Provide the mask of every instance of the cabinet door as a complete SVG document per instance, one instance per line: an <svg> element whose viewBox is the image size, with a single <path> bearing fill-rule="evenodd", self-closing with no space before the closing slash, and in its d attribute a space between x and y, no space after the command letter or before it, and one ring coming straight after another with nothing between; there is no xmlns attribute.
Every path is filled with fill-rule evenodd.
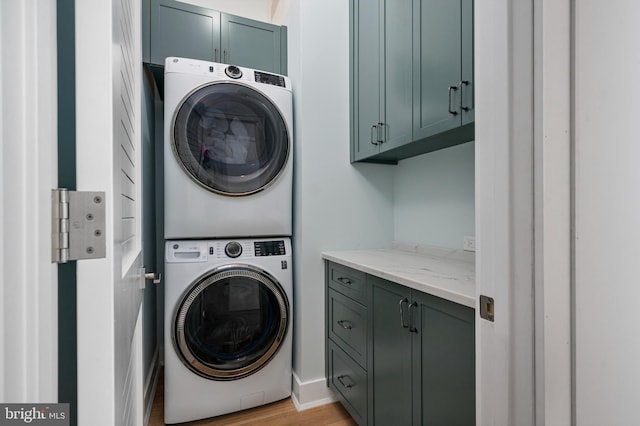
<svg viewBox="0 0 640 426"><path fill-rule="evenodd" d="M151 26L150 57L151 63L164 66L165 57L174 56L211 61L219 61L220 53L220 13L215 11L172 0L151 0Z"/></svg>
<svg viewBox="0 0 640 426"><path fill-rule="evenodd" d="M367 276L370 286L370 334L369 339L370 345L368 369L372 392L373 400L371 404L374 424L381 425L410 425L412 417L412 378L411 347L412 333L402 323L408 324L408 302L411 291L407 288L375 277ZM404 318L399 314L402 308Z"/></svg>
<svg viewBox="0 0 640 426"><path fill-rule="evenodd" d="M414 379L414 424L426 425L471 426L475 425L475 333L473 309L422 293L413 291L413 300L417 305L413 321L418 323L418 333L414 333L413 357Z"/></svg>
<svg viewBox="0 0 640 426"><path fill-rule="evenodd" d="M281 27L249 19L222 13L221 18L221 43L222 51L221 62L282 74L287 72L281 68Z"/></svg>
<svg viewBox="0 0 640 426"><path fill-rule="evenodd" d="M461 0L416 0L419 8L414 25L419 25L419 31L415 32L414 47L414 84L416 92L414 107L414 130L416 139L433 135L457 127L461 125L460 103L461 83Z"/></svg>
<svg viewBox="0 0 640 426"><path fill-rule="evenodd" d="M351 87L352 135L351 139L352 161L361 160L377 153L380 149L375 142L378 138L376 127L380 120L380 35L380 17L379 0L352 0L350 7L352 23L351 38Z"/></svg>
<svg viewBox="0 0 640 426"><path fill-rule="evenodd" d="M411 1L403 0L381 0L383 19L381 20L382 30L381 47L381 80L380 84L382 113L381 121L383 125L382 132L384 136L380 148L381 152L409 143L412 139L412 126L413 122L412 111L413 94L412 67L412 44L413 34L412 29L413 9Z"/></svg>
<svg viewBox="0 0 640 426"><path fill-rule="evenodd" d="M475 117L474 114L474 51L473 47L474 41L474 26L473 13L474 4L473 0L461 0L462 14L461 19L462 29L461 50L462 54L461 58L462 64L461 76L463 82L461 95L462 125L474 122Z"/></svg>

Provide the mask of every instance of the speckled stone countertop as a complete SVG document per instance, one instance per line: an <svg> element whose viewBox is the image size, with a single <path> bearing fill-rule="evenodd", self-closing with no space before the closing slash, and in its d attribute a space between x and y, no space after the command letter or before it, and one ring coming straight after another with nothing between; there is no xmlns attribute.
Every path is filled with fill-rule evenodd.
<svg viewBox="0 0 640 426"><path fill-rule="evenodd" d="M475 308L476 293L475 282L475 253L460 250L448 249L430 246L421 246L394 242L392 248L386 249L373 249L334 251L327 251L322 253L322 258L426 293L470 307Z"/></svg>

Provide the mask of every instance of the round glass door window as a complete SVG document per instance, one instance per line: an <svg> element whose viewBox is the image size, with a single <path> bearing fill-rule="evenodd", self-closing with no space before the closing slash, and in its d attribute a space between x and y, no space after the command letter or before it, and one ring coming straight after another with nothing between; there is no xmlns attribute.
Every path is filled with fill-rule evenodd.
<svg viewBox="0 0 640 426"><path fill-rule="evenodd" d="M276 179L285 166L290 150L290 139L286 124L278 108L266 97L251 87L238 83L219 82L199 87L186 96L177 109L173 121L173 148L180 165L193 180L207 189L220 194L234 196L250 195L267 187Z"/></svg>
<svg viewBox="0 0 640 426"><path fill-rule="evenodd" d="M228 265L213 270L192 284L177 307L173 323L173 343L184 364L194 372L206 378L217 380L235 380L251 375L266 365L278 351L286 333L289 319L289 304L282 288L270 274L258 268L247 265Z"/></svg>

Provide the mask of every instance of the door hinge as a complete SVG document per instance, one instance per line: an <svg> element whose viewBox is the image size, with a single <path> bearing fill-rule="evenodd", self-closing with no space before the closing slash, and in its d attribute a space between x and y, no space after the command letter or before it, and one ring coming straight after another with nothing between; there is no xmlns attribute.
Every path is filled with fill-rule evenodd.
<svg viewBox="0 0 640 426"><path fill-rule="evenodd" d="M482 295L480 297L480 317L491 322L494 322L494 298Z"/></svg>
<svg viewBox="0 0 640 426"><path fill-rule="evenodd" d="M72 260L105 258L106 254L105 219L105 192L72 191L62 188L52 189L52 263L65 263Z"/></svg>

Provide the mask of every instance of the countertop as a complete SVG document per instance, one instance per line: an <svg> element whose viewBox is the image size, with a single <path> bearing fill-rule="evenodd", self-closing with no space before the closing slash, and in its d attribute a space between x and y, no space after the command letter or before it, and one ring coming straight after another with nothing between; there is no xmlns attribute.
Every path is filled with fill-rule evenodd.
<svg viewBox="0 0 640 426"><path fill-rule="evenodd" d="M475 277L475 253L429 246L420 246L396 242L390 249L369 249L322 252L322 258L426 293L470 307L475 308L476 300Z"/></svg>

